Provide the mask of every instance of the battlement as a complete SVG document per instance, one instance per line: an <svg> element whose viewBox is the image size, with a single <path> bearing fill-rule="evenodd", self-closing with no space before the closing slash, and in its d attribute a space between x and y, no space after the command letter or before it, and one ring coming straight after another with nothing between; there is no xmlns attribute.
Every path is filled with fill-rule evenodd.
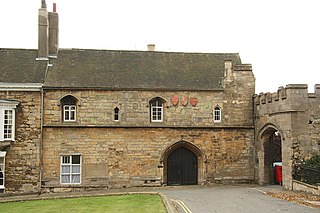
<svg viewBox="0 0 320 213"><path fill-rule="evenodd" d="M286 85L286 87L279 87L277 92L272 93L268 92L266 93L262 93L254 95L254 104L257 105L270 103L283 100L290 99L295 99L316 98L320 97L320 84L316 84L314 88L314 93L308 93L308 85L306 84L288 84L290 85Z"/></svg>

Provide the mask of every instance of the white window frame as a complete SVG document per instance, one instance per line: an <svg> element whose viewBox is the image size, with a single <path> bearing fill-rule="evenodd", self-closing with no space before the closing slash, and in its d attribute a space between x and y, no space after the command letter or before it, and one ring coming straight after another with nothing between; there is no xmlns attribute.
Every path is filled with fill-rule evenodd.
<svg viewBox="0 0 320 213"><path fill-rule="evenodd" d="M0 181L0 187L1 191L3 189L5 189L5 160L6 152L0 151L0 159L3 159L2 161L0 160L0 169L3 175L2 179L1 176L0 178L2 181L2 185Z"/></svg>
<svg viewBox="0 0 320 213"><path fill-rule="evenodd" d="M213 113L213 120L216 124L217 123L221 122L222 115L221 111L221 107L217 106L215 108L214 106Z"/></svg>
<svg viewBox="0 0 320 213"><path fill-rule="evenodd" d="M150 101L150 112L151 122L163 122L164 112L164 102L159 98L157 98ZM152 104L155 103L155 105ZM161 102L161 106L160 104Z"/></svg>
<svg viewBox="0 0 320 213"><path fill-rule="evenodd" d="M66 122L72 122L76 121L76 105L69 105L65 104L67 105L63 105L63 120ZM69 118L66 117L66 113L68 113L69 117ZM71 117L72 113L74 115L73 119L71 118L72 116Z"/></svg>
<svg viewBox="0 0 320 213"><path fill-rule="evenodd" d="M0 100L0 141L14 141L15 139L15 110L19 102L15 101ZM9 121L11 128L10 128L11 130L10 137L4 137L6 136L5 129L6 131L5 126L8 126L8 123L5 122L6 112L10 112L8 111L12 112L11 117Z"/></svg>
<svg viewBox="0 0 320 213"><path fill-rule="evenodd" d="M74 154L72 155L64 155L60 156L60 183L63 184L70 184L74 185L81 184L82 162L82 156L79 154ZM79 156L79 164L75 163L72 162L73 158L73 156ZM76 179L72 179L77 176L79 176L79 181L75 182L72 182ZM79 167L79 171L78 172L74 172L73 169ZM68 177L68 182L65 181L63 177ZM62 168L69 168L68 171L63 171L64 169Z"/></svg>

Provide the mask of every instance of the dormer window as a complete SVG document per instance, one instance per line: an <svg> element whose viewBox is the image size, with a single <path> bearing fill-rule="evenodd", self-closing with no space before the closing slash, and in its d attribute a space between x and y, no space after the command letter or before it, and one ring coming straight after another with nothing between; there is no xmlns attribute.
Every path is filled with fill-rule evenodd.
<svg viewBox="0 0 320 213"><path fill-rule="evenodd" d="M151 122L162 122L163 120L163 111L164 101L160 98L155 98L150 101L150 118Z"/></svg>
<svg viewBox="0 0 320 213"><path fill-rule="evenodd" d="M77 100L76 98L70 95L67 96L61 99L62 113L63 113L62 117L64 122L75 122L76 120L76 116Z"/></svg>

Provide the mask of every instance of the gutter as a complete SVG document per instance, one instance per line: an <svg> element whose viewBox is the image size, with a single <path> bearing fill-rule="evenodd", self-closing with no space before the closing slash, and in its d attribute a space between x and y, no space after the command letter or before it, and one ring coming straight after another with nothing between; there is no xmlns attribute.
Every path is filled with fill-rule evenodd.
<svg viewBox="0 0 320 213"><path fill-rule="evenodd" d="M0 82L0 91L36 91L38 92L42 90L43 83L8 83Z"/></svg>

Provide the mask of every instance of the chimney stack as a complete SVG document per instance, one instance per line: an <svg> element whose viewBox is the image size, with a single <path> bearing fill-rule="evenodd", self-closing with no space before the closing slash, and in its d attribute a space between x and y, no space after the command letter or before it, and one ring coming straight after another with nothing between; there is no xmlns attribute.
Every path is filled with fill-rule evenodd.
<svg viewBox="0 0 320 213"><path fill-rule="evenodd" d="M42 0L42 5L40 9L39 8L38 19L38 58L40 59L44 59L48 57L48 12L47 12L45 0Z"/></svg>
<svg viewBox="0 0 320 213"><path fill-rule="evenodd" d="M232 60L225 60L225 76L226 80L233 80L233 69Z"/></svg>
<svg viewBox="0 0 320 213"><path fill-rule="evenodd" d="M56 13L56 3L53 3L53 12L49 12L48 21L49 19L49 36L48 40L49 50L49 56L57 56L59 47L58 35L59 31L59 20L58 13Z"/></svg>
<svg viewBox="0 0 320 213"><path fill-rule="evenodd" d="M155 44L149 44L147 45L148 47L148 51L155 51Z"/></svg>
<svg viewBox="0 0 320 213"><path fill-rule="evenodd" d="M41 7L39 10L39 17L38 38L38 59L42 59L47 60L49 56L57 56L58 50L59 49L58 44L58 13L55 12L56 10L56 5L54 2L53 9L54 13L53 11L48 13L45 0L41 0Z"/></svg>

